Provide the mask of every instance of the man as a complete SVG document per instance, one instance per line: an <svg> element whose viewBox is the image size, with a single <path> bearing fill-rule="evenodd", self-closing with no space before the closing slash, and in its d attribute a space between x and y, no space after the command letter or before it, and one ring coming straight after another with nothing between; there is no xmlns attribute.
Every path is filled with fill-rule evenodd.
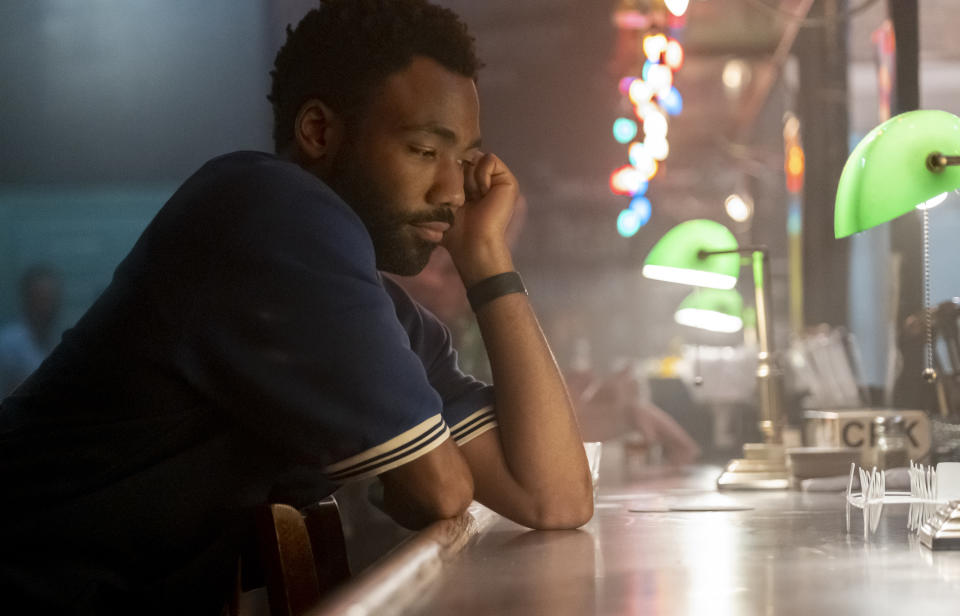
<svg viewBox="0 0 960 616"><path fill-rule="evenodd" d="M60 276L53 268L43 265L33 265L25 271L20 280L20 293L22 318L0 328L0 397L8 395L31 373L37 368L54 346L56 337L54 325L60 308L61 290Z"/></svg>
<svg viewBox="0 0 960 616"><path fill-rule="evenodd" d="M118 269L110 286L37 372L0 407L0 469L6 502L0 504L0 577L3 595L76 612L153 611L215 613L233 582L238 552L255 506L294 492L323 497L343 482L378 474L383 484L385 510L411 528L461 513L473 498L532 528L571 528L592 516L592 492L585 456L566 390L516 274L503 237L518 190L510 170L493 154L481 154L473 43L456 15L420 0L326 0L301 21L277 56L271 93L278 156L243 151L212 160L189 179L160 211ZM377 272L413 274L441 242L448 249L472 298L493 368L495 391L458 372L444 328Z"/></svg>

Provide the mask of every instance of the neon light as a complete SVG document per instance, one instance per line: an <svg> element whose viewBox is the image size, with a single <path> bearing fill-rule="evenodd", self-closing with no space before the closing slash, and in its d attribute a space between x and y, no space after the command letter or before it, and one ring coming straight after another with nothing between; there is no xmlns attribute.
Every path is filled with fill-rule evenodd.
<svg viewBox="0 0 960 616"><path fill-rule="evenodd" d="M623 77L618 83L618 89L622 95L627 95L630 87L632 83L636 78L631 76L632 77Z"/></svg>
<svg viewBox="0 0 960 616"><path fill-rule="evenodd" d="M802 148L797 145L793 145L788 149L787 166L787 173L791 175L801 175L804 171L804 154Z"/></svg>

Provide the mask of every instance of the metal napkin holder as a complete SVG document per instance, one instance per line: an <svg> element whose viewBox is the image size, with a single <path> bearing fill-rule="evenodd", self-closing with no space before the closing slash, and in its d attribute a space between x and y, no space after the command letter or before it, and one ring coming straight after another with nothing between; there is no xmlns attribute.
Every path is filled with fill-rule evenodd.
<svg viewBox="0 0 960 616"><path fill-rule="evenodd" d="M938 508L934 515L924 521L919 529L919 538L922 545L933 550L951 550L960 549L960 500L954 500Z"/></svg>

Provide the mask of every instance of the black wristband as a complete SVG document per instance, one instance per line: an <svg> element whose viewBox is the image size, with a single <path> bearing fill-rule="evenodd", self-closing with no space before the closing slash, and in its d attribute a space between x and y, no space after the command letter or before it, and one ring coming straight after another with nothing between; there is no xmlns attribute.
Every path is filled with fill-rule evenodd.
<svg viewBox="0 0 960 616"><path fill-rule="evenodd" d="M495 275L484 279L471 286L467 291L467 297L471 307L474 312L487 303L501 296L516 293L527 293L526 289L519 274L515 270Z"/></svg>

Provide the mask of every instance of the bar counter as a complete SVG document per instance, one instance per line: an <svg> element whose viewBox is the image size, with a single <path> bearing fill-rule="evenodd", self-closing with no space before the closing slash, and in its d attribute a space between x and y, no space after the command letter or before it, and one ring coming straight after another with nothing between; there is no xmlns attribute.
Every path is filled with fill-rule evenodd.
<svg viewBox="0 0 960 616"><path fill-rule="evenodd" d="M730 614L956 614L960 608L960 551L929 551L907 528L907 505L885 505L876 530L865 535L861 510L853 509L847 532L844 493L764 492L717 492L713 486L720 468L654 469L628 475L605 463L601 472L601 492L593 520L576 531L529 531L476 505L463 517L434 524L376 564L313 612L312 616L382 614L427 615L518 615ZM744 507L746 509L719 511L662 511L669 507Z"/></svg>

